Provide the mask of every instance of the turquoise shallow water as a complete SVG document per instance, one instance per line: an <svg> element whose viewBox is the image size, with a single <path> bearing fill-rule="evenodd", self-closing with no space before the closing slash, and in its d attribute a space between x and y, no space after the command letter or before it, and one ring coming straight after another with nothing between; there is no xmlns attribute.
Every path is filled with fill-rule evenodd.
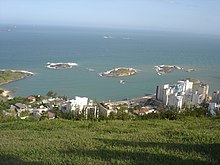
<svg viewBox="0 0 220 165"><path fill-rule="evenodd" d="M74 97L75 95L84 96L100 100L116 100L128 98L138 97L154 93L156 86L165 83L173 83L180 79L190 77L197 78L202 80L210 85L210 91L216 90L220 90L220 36L215 36L175 33L167 32L124 30L77 28L51 27L38 27L18 26L10 32L0 31L0 69L21 69L31 71L35 73L33 77L5 85L2 87L15 91L14 96L27 96L33 94L40 94L44 95L50 90L55 91L61 95L65 95L69 97ZM98 73L120 66L127 67L132 67L140 71L134 76L123 78L127 82L124 85L119 83L120 78L112 78L100 77ZM154 65L165 64L178 65L187 68L196 68L197 72L188 73L181 71L175 71L169 74L160 76L154 71ZM47 62L77 62L79 66L69 69L54 70L45 67ZM105 40L104 35L109 35L113 37ZM90 72L87 68L94 68L95 72Z"/></svg>

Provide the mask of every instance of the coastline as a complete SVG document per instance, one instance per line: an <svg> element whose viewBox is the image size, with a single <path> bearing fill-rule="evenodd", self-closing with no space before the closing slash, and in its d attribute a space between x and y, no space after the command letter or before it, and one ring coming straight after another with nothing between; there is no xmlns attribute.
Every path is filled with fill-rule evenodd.
<svg viewBox="0 0 220 165"><path fill-rule="evenodd" d="M0 90L4 91L0 94L0 95L5 98L9 99L13 99L12 93L13 92L4 88L0 88Z"/></svg>
<svg viewBox="0 0 220 165"><path fill-rule="evenodd" d="M9 99L13 98L12 94L13 92L7 89L1 87L3 85L14 82L20 80L30 77L35 74L33 73L28 71L22 70L11 70L1 69L0 72L2 72L2 74L7 73L19 73L21 74L20 77L13 78L13 77L10 79L0 83L0 84L0 90L4 91L1 93L1 97L2 96Z"/></svg>
<svg viewBox="0 0 220 165"><path fill-rule="evenodd" d="M18 78L14 78L6 81L5 82L1 82L0 85L0 86L13 82L24 79L30 77L34 75L34 73L28 71L22 70L11 70L1 69L0 72L8 72L17 73L21 73L22 75L22 76Z"/></svg>

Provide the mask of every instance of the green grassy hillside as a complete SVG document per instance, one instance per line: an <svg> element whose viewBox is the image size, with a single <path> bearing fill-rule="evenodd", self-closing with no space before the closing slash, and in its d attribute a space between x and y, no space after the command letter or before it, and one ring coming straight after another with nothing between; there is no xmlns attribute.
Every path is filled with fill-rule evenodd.
<svg viewBox="0 0 220 165"><path fill-rule="evenodd" d="M6 121L0 123L0 164L89 164L148 164L152 165L165 164L220 164L220 119L198 118L188 118L182 121L156 120L120 121L103 121L99 122L85 121L74 121L58 119L54 120L32 121Z"/></svg>

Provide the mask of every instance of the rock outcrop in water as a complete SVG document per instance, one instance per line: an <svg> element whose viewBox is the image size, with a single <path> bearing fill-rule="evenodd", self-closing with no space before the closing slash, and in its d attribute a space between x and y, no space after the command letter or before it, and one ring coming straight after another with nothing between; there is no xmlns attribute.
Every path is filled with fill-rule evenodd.
<svg viewBox="0 0 220 165"><path fill-rule="evenodd" d="M52 63L48 62L46 67L48 68L57 69L66 69L74 67L72 66L76 66L79 64L75 63Z"/></svg>
<svg viewBox="0 0 220 165"><path fill-rule="evenodd" d="M131 76L137 73L137 71L135 69L131 68L116 68L102 73L100 73L100 76L111 77L120 77Z"/></svg>
<svg viewBox="0 0 220 165"><path fill-rule="evenodd" d="M155 69L158 75L161 75L165 74L170 73L175 70L177 69L178 70L182 70L189 73L196 71L197 70L193 68L187 69L185 69L179 66L175 65L158 65L154 67L156 68Z"/></svg>

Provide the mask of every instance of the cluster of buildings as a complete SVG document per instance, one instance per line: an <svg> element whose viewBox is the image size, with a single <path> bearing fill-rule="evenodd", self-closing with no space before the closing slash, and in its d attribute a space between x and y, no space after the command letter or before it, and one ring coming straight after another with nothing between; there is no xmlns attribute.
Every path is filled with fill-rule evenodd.
<svg viewBox="0 0 220 165"><path fill-rule="evenodd" d="M38 102L36 100L33 96L30 97L28 97L28 98L30 102L28 103L37 103L37 106L33 107L31 105L27 105L22 103L17 103L11 106L9 110L3 112L4 116L15 116L19 117L23 119L27 118L31 116L39 119L43 116L48 118L50 119L54 119L57 115L58 111L62 114L68 114L68 113L75 116L76 118L80 116L86 119L92 118L107 117L109 116L111 112L117 113L117 111L123 103L127 109L127 101L117 102L97 103L90 99L86 97L81 97L77 96L73 99L64 100L63 98L52 98L44 99ZM124 112L128 113L128 109Z"/></svg>
<svg viewBox="0 0 220 165"><path fill-rule="evenodd" d="M208 112L212 115L216 115L216 112L220 111L220 92L215 90L212 94L211 99L208 94L209 90L209 85L207 84L202 83L198 82L194 83L192 81L188 80L184 80L182 81L178 81L176 84L172 85L166 84L161 86L157 86L156 91L156 99L160 101L166 106L173 106L182 109L183 105L192 106L192 105L196 106L200 105L204 103L208 104Z"/></svg>
<svg viewBox="0 0 220 165"><path fill-rule="evenodd" d="M186 80L182 80L172 85L168 84L157 86L156 91L156 99L151 96L147 96L142 98L122 101L114 102L97 103L90 99L86 97L81 97L77 96L73 99L55 98L49 98L36 101L36 98L33 96L29 96L28 98L30 105L26 105L21 103L17 103L11 106L9 111L4 111L4 116L17 116L23 119L30 116L30 114L39 119L43 116L52 119L56 117L58 112L62 114L70 114L76 116L83 116L84 119L104 117L108 117L111 113L117 114L117 111L123 109L123 112L127 113L131 112L134 114L141 116L151 113L157 113L157 107L162 105L167 106L173 106L182 109L184 105L189 106L198 106L204 103L204 104L209 105L208 108L209 112L213 115L216 115L216 111L220 111L220 92L218 91L213 92L211 99L208 95L209 89L209 85L197 81ZM35 103L33 108L31 103Z"/></svg>
<svg viewBox="0 0 220 165"><path fill-rule="evenodd" d="M212 115L216 115L216 112L220 110L220 92L218 91L214 91L212 94L212 98L209 104L208 111L209 109L209 111Z"/></svg>
<svg viewBox="0 0 220 165"><path fill-rule="evenodd" d="M17 103L12 105L8 111L4 111L4 116L16 116L22 118L20 119L25 119L31 116L40 119L44 117L51 119L56 118L58 111L62 114L67 114L73 115L77 119L79 116L85 119L108 117L112 113L117 115L118 111L122 110L121 112L125 113L129 113L128 109L133 109L133 114L140 115L144 115L150 113L155 112L155 106L145 105L144 102L150 98L130 101L132 100L109 102L97 103L90 99L86 97L81 97L77 96L73 99L69 99L65 100L62 98L49 98L38 101L36 101L36 98L32 96L28 96L29 103L34 103L35 105L34 107L29 104Z"/></svg>
<svg viewBox="0 0 220 165"><path fill-rule="evenodd" d="M76 96L75 99L65 100L62 98L54 98L44 99L39 102L37 106L33 107L30 105L23 104L21 103L17 103L13 105L12 104L10 108L8 111L4 111L4 115L7 116L17 116L21 118L26 118L30 116L29 114L33 114L33 117L40 118L44 115L51 119L55 118L56 114L56 109L57 109L62 113L66 113L71 112L75 115L83 114L86 119L89 115L93 115L95 118L97 115L97 105L91 100L86 97L80 97ZM31 96L31 98L30 103L34 103L36 100L35 98Z"/></svg>
<svg viewBox="0 0 220 165"><path fill-rule="evenodd" d="M172 85L166 84L161 86L157 86L156 91L156 99L162 102L163 102L164 105L169 106L173 106L178 108L181 109L184 104L187 105L191 106L192 105L199 105L206 102L208 98L208 92L209 88L208 84L198 83L194 83L188 80L184 80L182 81L178 81L176 84Z"/></svg>

